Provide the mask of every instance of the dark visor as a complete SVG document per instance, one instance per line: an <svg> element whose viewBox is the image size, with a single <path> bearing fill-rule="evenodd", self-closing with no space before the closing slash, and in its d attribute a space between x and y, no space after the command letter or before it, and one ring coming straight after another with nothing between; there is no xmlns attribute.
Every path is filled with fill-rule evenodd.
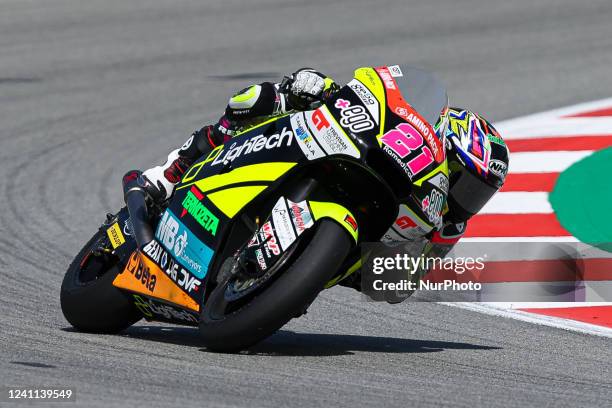
<svg viewBox="0 0 612 408"><path fill-rule="evenodd" d="M491 186L468 171L463 171L457 180L450 186L449 195L464 210L472 214L476 214L489 200L494 195L497 190L496 188Z"/></svg>

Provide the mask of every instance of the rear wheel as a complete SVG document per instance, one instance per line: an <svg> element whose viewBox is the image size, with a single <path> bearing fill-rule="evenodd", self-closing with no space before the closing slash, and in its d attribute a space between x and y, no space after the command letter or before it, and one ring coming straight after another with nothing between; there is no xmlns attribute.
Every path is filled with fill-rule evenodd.
<svg viewBox="0 0 612 408"><path fill-rule="evenodd" d="M105 232L102 228L92 237L75 258L69 267L62 283L60 297L62 311L67 321L78 330L90 332L107 333L116 333L132 325L142 318L142 314L136 309L130 296L111 284L119 271L119 258L103 250L107 240Z"/></svg>
<svg viewBox="0 0 612 408"><path fill-rule="evenodd" d="M269 276L266 282L258 282L261 287L248 293L246 298L237 296L237 291L245 285L236 282L237 277L227 277L215 288L202 308L200 327L200 332L205 346L212 350L226 352L237 351L248 347L271 335L293 318L301 315L336 272L351 249L352 241L345 229L333 221L324 219L314 227L312 234L303 234L294 246L297 250L288 249L288 257L274 276Z"/></svg>

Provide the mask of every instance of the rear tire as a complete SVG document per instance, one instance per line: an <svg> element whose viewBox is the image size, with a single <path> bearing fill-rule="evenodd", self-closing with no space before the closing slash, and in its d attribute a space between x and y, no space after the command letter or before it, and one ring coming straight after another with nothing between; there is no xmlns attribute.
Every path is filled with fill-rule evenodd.
<svg viewBox="0 0 612 408"><path fill-rule="evenodd" d="M119 271L119 265L109 265L109 269L95 279L81 280L81 275L85 269L81 267L81 263L95 247L98 242L104 238L105 230L99 230L82 249L70 265L65 275L61 288L60 299L62 311L67 321L78 330L87 332L104 333L117 333L137 322L141 319L142 315L134 305L131 297L111 284Z"/></svg>
<svg viewBox="0 0 612 408"><path fill-rule="evenodd" d="M206 313L208 309L206 302L203 306L199 326L204 345L210 350L222 352L235 352L253 345L274 333L293 318L302 314L337 271L348 254L352 246L352 240L344 229L334 221L323 219L317 226L305 249L278 278L247 304L220 319L214 319Z"/></svg>

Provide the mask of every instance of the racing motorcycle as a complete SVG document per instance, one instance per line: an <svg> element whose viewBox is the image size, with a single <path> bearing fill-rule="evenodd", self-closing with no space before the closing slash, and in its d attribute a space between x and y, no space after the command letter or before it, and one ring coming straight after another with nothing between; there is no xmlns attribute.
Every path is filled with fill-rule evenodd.
<svg viewBox="0 0 612 408"><path fill-rule="evenodd" d="M412 225L425 233L439 223L448 188L448 171L443 142L436 134L448 102L445 89L430 73L410 67L396 65L356 69L352 80L317 109L280 116L250 127L193 164L184 174L166 208L156 208L147 201L139 171L130 171L122 178L126 207L110 215L69 266L61 287L61 308L69 324L82 331L115 333L142 319L199 327L203 345L212 350L228 352L246 348L273 334L291 319L302 315L320 292L338 283L359 268L359 243L380 240L392 226Z"/></svg>

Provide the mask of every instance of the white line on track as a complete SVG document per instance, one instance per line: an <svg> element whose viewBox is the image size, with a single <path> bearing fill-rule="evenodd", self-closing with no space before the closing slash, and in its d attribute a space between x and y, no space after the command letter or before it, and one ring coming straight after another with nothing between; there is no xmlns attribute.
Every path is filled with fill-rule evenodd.
<svg viewBox="0 0 612 408"><path fill-rule="evenodd" d="M579 242L579 240L572 236L563 236L559 237L555 236L549 236L533 237L470 237L462 238L460 242L527 242Z"/></svg>
<svg viewBox="0 0 612 408"><path fill-rule="evenodd" d="M561 329L576 332L604 337L612 338L612 329L604 327L581 322L567 319L563 319L549 316L534 314L517 310L505 308L503 303L499 306L494 306L495 303L484 304L478 303L468 303L462 302L458 303L444 302L440 303L451 307L455 307L468 310L499 317L510 318L527 322ZM590 306L590 304L584 306Z"/></svg>
<svg viewBox="0 0 612 408"><path fill-rule="evenodd" d="M511 153L510 160L509 171L513 173L531 173L554 172L562 172L576 162L588 156L594 152L590 151L558 151L546 152L527 152Z"/></svg>
<svg viewBox="0 0 612 408"><path fill-rule="evenodd" d="M583 135L587 135L608 134L612 133L612 119L604 117L582 118L561 118L564 116L602 109L612 106L612 98L606 98L601 100L574 105L567 107L553 110L495 123L495 127L499 130L502 136L507 139L515 139L546 136Z"/></svg>
<svg viewBox="0 0 612 408"><path fill-rule="evenodd" d="M499 192L493 196L491 200L483 207L479 214L507 214L530 213L552 213L553 210L548 199L548 193L544 192Z"/></svg>
<svg viewBox="0 0 612 408"><path fill-rule="evenodd" d="M590 302L586 303L566 302L514 302L510 303L506 302L497 302L491 303L483 302L480 304L487 305L493 307L499 307L516 309L535 308L567 308L598 306L608 306L612 305L612 302Z"/></svg>
<svg viewBox="0 0 612 408"><path fill-rule="evenodd" d="M521 125L504 127L503 130L498 129L503 137L508 140L515 139L523 139L542 138L572 136L582 135L581 136L612 135L612 118L606 117L593 117L591 118L563 118L557 119L551 118L543 119L535 126L532 124L528 126ZM562 122L563 126L559 126Z"/></svg>

